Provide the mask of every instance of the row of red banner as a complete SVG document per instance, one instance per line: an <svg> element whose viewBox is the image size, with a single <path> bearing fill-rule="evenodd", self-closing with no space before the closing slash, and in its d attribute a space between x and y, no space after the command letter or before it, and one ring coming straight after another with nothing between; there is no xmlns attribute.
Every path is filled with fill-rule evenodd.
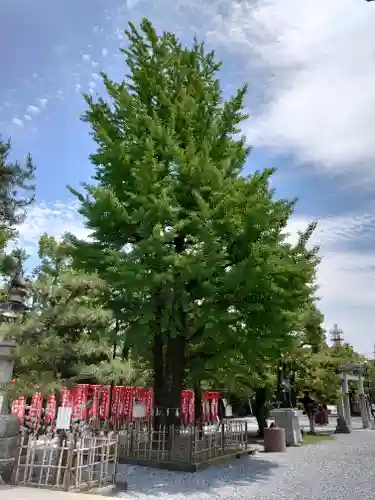
<svg viewBox="0 0 375 500"><path fill-rule="evenodd" d="M120 425L125 421L130 422L133 418L134 407L137 402L143 405L145 412L144 419L149 419L152 413L154 400L152 389L139 387L121 386L79 385L74 389L62 389L60 403L61 407L72 407L72 421L86 421L90 422L97 421L106 422L110 421L112 425ZM49 426L53 429L56 423L57 409L57 400L55 395L51 395L45 400L41 392L37 392L32 396L30 405L26 407L26 398L22 397L12 402L12 414L17 415L22 425L27 421L28 427L39 428L41 424ZM203 392L202 397L202 416L204 422L215 421L217 417L219 392ZM194 419L194 392L190 390L183 390L181 396L181 416L184 424L192 423Z"/></svg>

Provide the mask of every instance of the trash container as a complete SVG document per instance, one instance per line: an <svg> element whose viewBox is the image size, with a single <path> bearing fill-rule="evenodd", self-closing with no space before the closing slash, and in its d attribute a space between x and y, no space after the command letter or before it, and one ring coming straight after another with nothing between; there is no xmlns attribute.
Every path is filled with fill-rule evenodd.
<svg viewBox="0 0 375 500"><path fill-rule="evenodd" d="M286 442L285 429L277 427L272 427L264 429L264 452L286 452Z"/></svg>

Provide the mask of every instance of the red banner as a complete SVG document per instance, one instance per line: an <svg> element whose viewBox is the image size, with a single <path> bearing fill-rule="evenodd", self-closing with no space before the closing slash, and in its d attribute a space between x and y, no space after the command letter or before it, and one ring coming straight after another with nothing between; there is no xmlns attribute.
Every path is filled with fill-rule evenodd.
<svg viewBox="0 0 375 500"><path fill-rule="evenodd" d="M136 395L136 390L138 390L134 387L126 386L128 387L124 387L123 395L124 401L124 405L123 416L127 421L131 421L132 419L132 415L134 403Z"/></svg>
<svg viewBox="0 0 375 500"><path fill-rule="evenodd" d="M68 407L72 406L73 403L71 395L71 391L68 389L62 389L61 394L61 407Z"/></svg>
<svg viewBox="0 0 375 500"><path fill-rule="evenodd" d="M102 386L98 385L91 385L90 387L92 402L92 404L88 414L88 417L91 422L99 420L99 415L100 401L102 390Z"/></svg>
<svg viewBox="0 0 375 500"><path fill-rule="evenodd" d="M56 396L54 395L50 395L47 401L44 420L46 424L52 424L52 426L54 426L56 415L57 408L56 403Z"/></svg>
<svg viewBox="0 0 375 500"><path fill-rule="evenodd" d="M40 425L41 415L43 407L43 398L42 394L39 392L33 395L30 407L29 413L29 417L30 427L34 429L38 429Z"/></svg>
<svg viewBox="0 0 375 500"><path fill-rule="evenodd" d="M112 394L111 415L111 421L112 425L113 425L119 421L119 415L118 413L120 404L120 400L122 388L121 386L114 386L112 389Z"/></svg>
<svg viewBox="0 0 375 500"><path fill-rule="evenodd" d="M152 411L154 399L153 390L148 388L123 386L116 386L112 388L112 402L111 398L111 387L98 385L78 385L74 390L65 389L61 390L61 407L72 407L72 418L76 420L98 420L106 422L109 420L114 424L120 425L124 420L128 422L132 421L134 404L136 400L146 407L146 418L150 418ZM202 392L202 418L204 422L216 421L218 412L218 401L221 393L214 391ZM193 390L184 390L181 394L181 416L184 424L193 423L195 406ZM43 404L43 398L41 393L37 393L33 396L28 419L32 420L31 424L34 428L39 426ZM50 396L47 400L45 422L54 422L56 415L56 396ZM25 398L20 398L12 403L12 413L18 416L21 422L24 423L25 409Z"/></svg>
<svg viewBox="0 0 375 500"><path fill-rule="evenodd" d="M88 385L78 385L76 389L73 392L73 403L72 420L81 420L85 421L87 418L87 413L88 391Z"/></svg>
<svg viewBox="0 0 375 500"><path fill-rule="evenodd" d="M110 386L103 386L105 387L101 387L101 394L99 410L99 419L106 422L108 421L110 414Z"/></svg>
<svg viewBox="0 0 375 500"><path fill-rule="evenodd" d="M22 397L12 402L12 404L11 413L19 418L21 426L22 425L24 425L25 414L26 402L26 397Z"/></svg>

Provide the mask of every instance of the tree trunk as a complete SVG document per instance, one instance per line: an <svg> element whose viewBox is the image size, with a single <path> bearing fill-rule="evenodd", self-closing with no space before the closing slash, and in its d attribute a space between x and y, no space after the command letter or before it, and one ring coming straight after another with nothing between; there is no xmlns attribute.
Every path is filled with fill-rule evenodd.
<svg viewBox="0 0 375 500"><path fill-rule="evenodd" d="M156 429L160 428L163 424L163 420L161 412L164 405L164 396L163 392L164 378L164 343L163 338L161 333L154 333L152 352L153 361L154 381L153 387L154 393L154 405L155 409L154 420L154 428Z"/></svg>
<svg viewBox="0 0 375 500"><path fill-rule="evenodd" d="M202 397L201 382L200 380L196 380L193 387L194 389L194 424L196 428L199 432L198 439L202 439L203 435L203 431L202 408Z"/></svg>
<svg viewBox="0 0 375 500"><path fill-rule="evenodd" d="M167 425L181 425L181 393L185 374L186 352L186 348L187 342L185 336L177 336L172 338L168 339L166 349L163 399L167 410Z"/></svg>
<svg viewBox="0 0 375 500"><path fill-rule="evenodd" d="M266 410L265 406L263 406L255 411L254 414L256 418L258 425L259 430L258 431L258 435L260 438L264 438L264 431L268 426L266 414Z"/></svg>
<svg viewBox="0 0 375 500"><path fill-rule="evenodd" d="M197 380L198 381L194 381L194 386L193 384L194 392L194 417L195 425L203 424L202 423L202 397L201 382Z"/></svg>
<svg viewBox="0 0 375 500"><path fill-rule="evenodd" d="M265 388L258 388L256 391L254 405L255 405L254 412L255 417L256 417L259 429L258 435L262 438L264 437L264 429L267 428L267 409L266 405L267 399L267 392Z"/></svg>

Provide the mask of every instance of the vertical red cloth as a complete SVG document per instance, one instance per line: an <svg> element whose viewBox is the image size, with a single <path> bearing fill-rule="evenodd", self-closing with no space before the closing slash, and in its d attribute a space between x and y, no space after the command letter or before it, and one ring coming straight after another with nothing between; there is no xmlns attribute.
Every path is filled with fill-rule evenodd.
<svg viewBox="0 0 375 500"><path fill-rule="evenodd" d="M95 421L99 420L100 396L101 398L102 386L100 385L91 385L89 389L92 399L92 405L89 411L88 415L88 419L91 421Z"/></svg>
<svg viewBox="0 0 375 500"><path fill-rule="evenodd" d="M19 419L21 425L25 424L24 423L25 413L26 403L26 399L25 397L21 397L12 402L11 414L16 415Z"/></svg>
<svg viewBox="0 0 375 500"><path fill-rule="evenodd" d="M87 419L87 413L88 391L88 384L79 384L73 392L73 404L72 419L85 420Z"/></svg>
<svg viewBox="0 0 375 500"><path fill-rule="evenodd" d="M57 409L56 402L56 396L54 395L50 395L47 401L45 415L44 420L45 424L51 424L53 429L55 423Z"/></svg>
<svg viewBox="0 0 375 500"><path fill-rule="evenodd" d="M38 429L40 425L41 415L43 407L43 397L41 393L37 391L32 397L29 414L30 422L30 426L33 430L37 430Z"/></svg>
<svg viewBox="0 0 375 500"><path fill-rule="evenodd" d="M67 407L71 406L72 398L71 391L68 389L64 388L61 392L61 407Z"/></svg>
<svg viewBox="0 0 375 500"><path fill-rule="evenodd" d="M102 387L101 388L101 393L99 411L99 417L101 421L108 422L110 414L110 395L111 387L109 386L104 386Z"/></svg>

